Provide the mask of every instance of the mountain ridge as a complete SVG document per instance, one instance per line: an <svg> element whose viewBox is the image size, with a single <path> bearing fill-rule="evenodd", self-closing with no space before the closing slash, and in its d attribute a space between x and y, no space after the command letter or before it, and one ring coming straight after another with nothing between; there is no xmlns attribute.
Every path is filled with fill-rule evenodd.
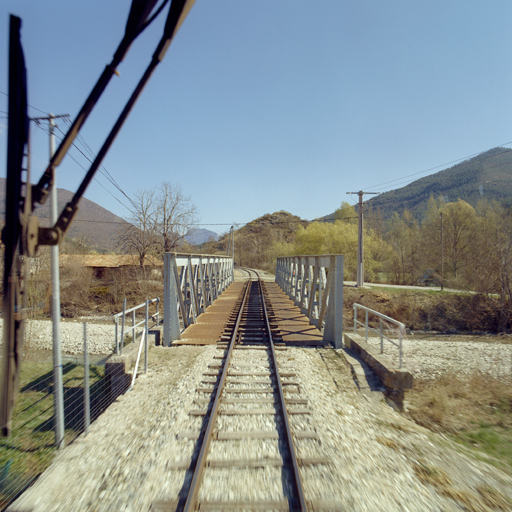
<svg viewBox="0 0 512 512"><path fill-rule="evenodd" d="M76 216L72 223L66 236L73 238L85 238L88 244L100 251L111 251L115 250L118 236L120 230L126 222L125 220L94 202L86 198L82 198L79 204L79 208ZM49 226L50 210L50 201L48 200L45 204L39 207L35 211L36 215L40 218L40 226ZM57 192L58 212L62 211L63 207L70 201L74 194L69 190L57 188ZM6 178L0 178L0 217L4 218L5 214Z"/></svg>
<svg viewBox="0 0 512 512"><path fill-rule="evenodd" d="M412 211L417 217L421 217L425 210L428 200L432 195L436 198L442 196L445 202L453 202L462 199L475 207L480 199L494 200L501 202L512 198L512 149L497 147L431 175L416 180L404 187L384 193L372 198L367 202L374 208L379 208L384 217L388 217L385 212L392 210L400 213L406 209ZM397 208L397 203L403 206Z"/></svg>
<svg viewBox="0 0 512 512"><path fill-rule="evenodd" d="M400 214L406 209L412 212L416 218L421 219L426 210L428 199L433 196L438 199L441 195L446 202L454 202L461 199L476 207L480 199L495 200L505 205L512 205L512 149L501 147L496 147L438 172L418 179L403 187L382 193L368 200L367 204L372 211L379 211L384 219L390 218L394 211ZM334 212L316 220L330 222L334 221Z"/></svg>

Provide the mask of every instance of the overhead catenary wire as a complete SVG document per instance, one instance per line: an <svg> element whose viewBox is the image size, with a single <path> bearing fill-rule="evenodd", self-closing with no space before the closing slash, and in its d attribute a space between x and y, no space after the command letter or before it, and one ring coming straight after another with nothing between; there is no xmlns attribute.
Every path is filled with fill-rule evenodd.
<svg viewBox="0 0 512 512"><path fill-rule="evenodd" d="M106 168L103 164L100 167L100 171L106 176L109 181L133 203L133 202L122 189L115 179ZM78 141L79 141L88 153L89 153L90 157L94 159L95 154L90 145L86 141L82 134L78 132L77 137ZM70 127L71 125L71 119L63 119ZM89 162L93 162L88 158Z"/></svg>
<svg viewBox="0 0 512 512"><path fill-rule="evenodd" d="M107 189L97 178L94 178L94 181L99 185L117 201L124 207L129 211L131 209L118 198ZM69 158L73 160L80 168L87 172L87 169L72 155L68 153ZM117 184L112 182L107 176L105 176L114 186L134 204L132 200L127 195ZM93 161L74 143L71 145L78 151L90 162ZM55 127L63 134L65 133L57 126ZM64 140L56 135L56 137L60 141Z"/></svg>

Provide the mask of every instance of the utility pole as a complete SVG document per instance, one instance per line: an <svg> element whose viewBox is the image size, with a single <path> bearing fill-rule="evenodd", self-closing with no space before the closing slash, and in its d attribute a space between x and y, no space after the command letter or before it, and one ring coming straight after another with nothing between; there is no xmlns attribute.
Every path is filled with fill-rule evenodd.
<svg viewBox="0 0 512 512"><path fill-rule="evenodd" d="M234 263L234 226L231 226L228 237L227 255L229 258L230 254L232 258Z"/></svg>
<svg viewBox="0 0 512 512"><path fill-rule="evenodd" d="M227 252L226 254L229 258L231 251L232 237L233 227L232 225L231 227L228 236Z"/></svg>
<svg viewBox="0 0 512 512"><path fill-rule="evenodd" d="M440 212L441 228L441 291L443 290L444 286L444 248L443 227L443 214L444 213Z"/></svg>
<svg viewBox="0 0 512 512"><path fill-rule="evenodd" d="M233 264L234 266L234 259L235 255L234 248L234 226L232 226L231 229L231 237L232 243L231 247L232 251Z"/></svg>
<svg viewBox="0 0 512 512"><path fill-rule="evenodd" d="M359 198L358 207L358 237L357 260L357 277L356 286L361 288L364 284L364 257L363 234L363 194L379 194L379 192L366 192L360 191L358 192L347 192L347 194L358 194Z"/></svg>
<svg viewBox="0 0 512 512"><path fill-rule="evenodd" d="M60 284L59 261L59 245L51 245L51 252L52 303L53 345L53 376L54 398L54 413L55 445L59 448L64 448L64 442L65 426L64 415L63 390L63 378L61 348L60 325L61 310L60 309ZM54 133L55 125L54 121L56 118L69 117L66 115L55 116L51 114L47 117L41 117L32 119L37 122L42 121L48 121L49 125L49 142L50 162L55 152L55 140ZM55 176L50 194L50 223L53 227L58 219L57 188Z"/></svg>

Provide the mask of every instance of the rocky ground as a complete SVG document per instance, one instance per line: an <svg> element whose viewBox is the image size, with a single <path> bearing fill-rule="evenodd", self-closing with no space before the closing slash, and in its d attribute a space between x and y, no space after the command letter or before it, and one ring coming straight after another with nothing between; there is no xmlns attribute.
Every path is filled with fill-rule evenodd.
<svg viewBox="0 0 512 512"><path fill-rule="evenodd" d="M466 376L476 372L481 372L496 377L512 377L512 345L508 341L508 337L488 337L478 336L475 341L471 341L471 336L439 336L431 337L427 334L418 339L406 336L403 340L403 366L412 373L414 378L427 379L434 379L445 373L456 373L462 376ZM383 352L397 367L399 363L399 348L384 339ZM370 337L367 342L372 346L380 350L380 338ZM398 343L398 339L394 338L394 342Z"/></svg>
<svg viewBox="0 0 512 512"><path fill-rule="evenodd" d="M381 392L359 391L344 363L341 350L290 348L285 354L285 364L300 368L297 377L300 383L302 396L308 398L312 416L311 421L320 437L323 454L330 459L329 465L312 467L302 470L307 499L333 499L342 504L335 510L358 511L483 511L512 509L512 478L499 470L464 454L457 445L412 423L384 403ZM189 411L193 409L194 391L217 351L215 347L180 346L171 348L154 347L150 352L150 374L138 378L135 388L112 405L91 427L89 435L83 436L61 452L48 470L8 511L134 511L149 510L153 502L175 499L190 475L179 466L193 451L195 442L180 435L191 426ZM216 486L214 491L230 500L229 489ZM263 474L253 481L266 481Z"/></svg>
<svg viewBox="0 0 512 512"><path fill-rule="evenodd" d="M427 333L419 337L407 335L403 340L403 363L405 368L413 373L414 378L428 379L435 378L444 373L453 372L463 375L467 375L477 371L483 372L493 376L512 376L512 340L510 336L475 336L431 335ZM107 355L112 353L115 346L115 327L113 321L103 318L99 320L90 318L87 322L89 353ZM33 320L27 322L26 341L27 350L52 350L52 324L50 320ZM83 321L63 321L61 325L61 341L63 354L78 355L83 354ZM399 356L398 348L385 339L384 344L384 353L398 366ZM380 347L380 338L371 337L368 342L375 347ZM0 329L3 324L0 319Z"/></svg>

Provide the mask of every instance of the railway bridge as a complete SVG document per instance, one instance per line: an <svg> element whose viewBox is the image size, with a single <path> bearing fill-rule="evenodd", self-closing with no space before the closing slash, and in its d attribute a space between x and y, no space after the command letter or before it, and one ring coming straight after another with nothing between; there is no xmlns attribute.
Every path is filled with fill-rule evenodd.
<svg viewBox="0 0 512 512"><path fill-rule="evenodd" d="M88 511L295 510L328 511L465 510L455 497L427 478L429 464L452 469L453 473L469 475L468 479L498 486L496 476L441 443L384 403L381 391L355 384L342 346L343 257L334 255L278 259L275 282L250 269L233 271L232 261L199 255L166 255L165 266L164 328L161 344L149 350L149 373L139 376L131 392L123 394L91 425L89 433L61 451L39 480L7 509L13 511ZM176 320L181 320L183 329L176 329Z"/></svg>

